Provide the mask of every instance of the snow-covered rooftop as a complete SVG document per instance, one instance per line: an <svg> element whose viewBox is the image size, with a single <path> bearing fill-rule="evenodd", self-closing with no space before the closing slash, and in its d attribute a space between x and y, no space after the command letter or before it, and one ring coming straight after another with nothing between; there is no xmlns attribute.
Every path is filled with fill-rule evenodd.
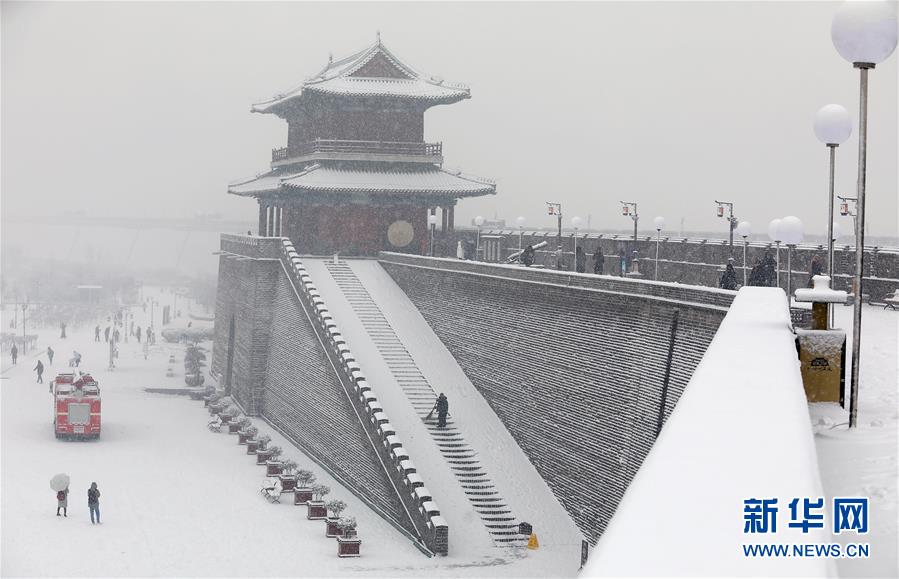
<svg viewBox="0 0 899 579"><path fill-rule="evenodd" d="M404 171L370 167L349 169L332 165L314 164L298 172L275 171L250 179L235 182L229 185L229 193L245 196L253 196L264 193L277 192L292 194L304 192L335 193L363 193L384 195L399 194L415 194L419 195L446 194L461 197L495 194L496 186L494 182L433 166Z"/></svg>
<svg viewBox="0 0 899 579"><path fill-rule="evenodd" d="M263 113L278 113L282 104L300 98L307 92L338 96L381 97L426 101L432 104L449 104L470 97L470 89L463 85L446 83L441 78L420 73L394 56L381 42L379 37L375 43L367 48L345 58L329 62L323 70L294 88L267 101L254 104L251 111Z"/></svg>

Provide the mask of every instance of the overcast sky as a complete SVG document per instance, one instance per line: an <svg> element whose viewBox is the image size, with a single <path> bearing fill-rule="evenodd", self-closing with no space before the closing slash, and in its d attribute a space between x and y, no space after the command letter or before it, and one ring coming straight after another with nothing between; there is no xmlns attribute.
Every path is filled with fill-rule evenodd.
<svg viewBox="0 0 899 579"><path fill-rule="evenodd" d="M656 214L666 217L670 229L717 230L726 226L714 216L713 198L734 201L737 215L762 232L771 218L795 213L812 233L826 229L827 149L813 137L813 115L824 103L843 103L857 120L859 75L832 47L829 30L836 3L811 2L452 3L177 3L2 3L2 209L5 220L21 214L53 214L79 209L100 215L191 215L197 211L218 211L229 217L256 218L255 202L225 194L227 182L267 170L272 148L286 145L286 123L274 116L251 114L248 107L317 73L332 52L336 59L372 44L378 29L387 48L420 71L471 85L472 99L431 109L425 116L426 140L444 142L445 165L497 180L497 196L459 202L457 222L476 216L526 217L530 226L551 226L544 201L562 201L567 217L592 215L592 227L625 229L630 224L620 214L618 199L637 201L647 230ZM868 179L869 235L895 235L897 223L897 53L871 73ZM855 195L857 141L854 137L838 149L837 192Z"/></svg>

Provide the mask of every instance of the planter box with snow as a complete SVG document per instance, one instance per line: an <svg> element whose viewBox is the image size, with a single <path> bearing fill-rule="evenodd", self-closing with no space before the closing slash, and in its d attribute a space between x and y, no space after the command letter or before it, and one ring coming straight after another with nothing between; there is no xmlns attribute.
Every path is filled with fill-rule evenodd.
<svg viewBox="0 0 899 579"><path fill-rule="evenodd" d="M278 477L281 482L283 492L289 492L294 491L296 487L296 479L295 475L287 475L279 474Z"/></svg>
<svg viewBox="0 0 899 579"><path fill-rule="evenodd" d="M280 461L268 461L265 463L266 467L266 472L267 476L276 476L281 474L283 469L282 462Z"/></svg>
<svg viewBox="0 0 899 579"><path fill-rule="evenodd" d="M355 537L350 538L342 537L337 537L338 547L338 556L342 558L345 557L360 557L360 552L361 540Z"/></svg>
<svg viewBox="0 0 899 579"><path fill-rule="evenodd" d="M250 437L249 433L247 433L239 430L237 431L238 437L238 444L245 445L243 444L248 444Z"/></svg>
<svg viewBox="0 0 899 579"><path fill-rule="evenodd" d="M316 500L310 500L307 504L307 519L312 520L323 520L327 518L327 510L324 501Z"/></svg>
<svg viewBox="0 0 899 579"><path fill-rule="evenodd" d="M253 455L257 454L257 452L259 445L259 441L252 439L247 439L247 454Z"/></svg>
<svg viewBox="0 0 899 579"><path fill-rule="evenodd" d="M240 429L240 425L238 423L234 422L229 422L228 425L228 433L230 434L234 434L238 433Z"/></svg>
<svg viewBox="0 0 899 579"><path fill-rule="evenodd" d="M344 533L342 528L338 527L339 518L328 517L326 520L326 537L332 538L337 537L342 537Z"/></svg>
<svg viewBox="0 0 899 579"><path fill-rule="evenodd" d="M265 465L268 461L270 459L271 453L269 450L258 450L257 448L256 455L257 456L256 463L258 465Z"/></svg>
<svg viewBox="0 0 899 579"><path fill-rule="evenodd" d="M294 504L297 505L306 504L311 501L313 496L312 489L307 487L300 487L294 489Z"/></svg>

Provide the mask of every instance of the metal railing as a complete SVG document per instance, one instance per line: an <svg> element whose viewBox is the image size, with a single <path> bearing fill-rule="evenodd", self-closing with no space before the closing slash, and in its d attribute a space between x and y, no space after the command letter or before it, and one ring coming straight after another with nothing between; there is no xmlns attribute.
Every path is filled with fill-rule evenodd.
<svg viewBox="0 0 899 579"><path fill-rule="evenodd" d="M433 143L419 142L384 141L354 140L326 139L315 139L315 140L302 143L292 149L286 147L272 150L272 162L282 161L292 157L297 157L320 153L344 153L390 155L424 156L431 157L442 155L442 142Z"/></svg>

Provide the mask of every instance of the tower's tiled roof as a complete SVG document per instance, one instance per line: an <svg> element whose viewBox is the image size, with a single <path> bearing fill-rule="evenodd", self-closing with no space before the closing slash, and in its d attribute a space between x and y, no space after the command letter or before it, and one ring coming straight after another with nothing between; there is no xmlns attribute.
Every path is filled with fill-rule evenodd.
<svg viewBox="0 0 899 579"><path fill-rule="evenodd" d="M375 44L346 58L329 62L324 69L298 86L267 101L254 104L251 111L263 113L276 113L287 103L308 93L353 97L382 97L423 101L430 104L450 104L470 97L470 89L463 85L446 83L442 79L420 73L395 57L379 40ZM378 67L372 68L365 66L378 63Z"/></svg>
<svg viewBox="0 0 899 579"><path fill-rule="evenodd" d="M279 193L289 195L301 195L305 192L316 193L344 194L361 193L375 195L412 195L421 196L432 195L464 197L496 194L496 185L490 181L432 166L411 170L381 169L373 167L355 168L350 169L329 165L314 164L298 172L278 170L246 180L230 183L228 193L244 196L255 196L267 193Z"/></svg>

